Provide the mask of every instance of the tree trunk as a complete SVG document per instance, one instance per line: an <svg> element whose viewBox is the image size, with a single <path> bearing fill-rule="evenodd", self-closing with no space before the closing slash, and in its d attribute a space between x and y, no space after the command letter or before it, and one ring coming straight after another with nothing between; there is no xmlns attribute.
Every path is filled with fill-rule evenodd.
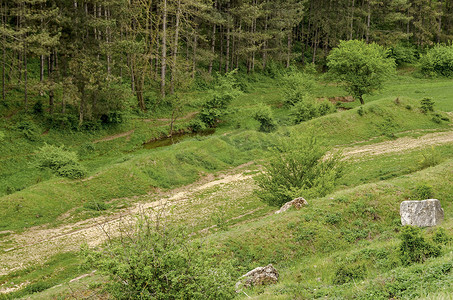
<svg viewBox="0 0 453 300"><path fill-rule="evenodd" d="M167 21L167 0L163 0L162 23L163 21L162 28L162 51L161 72L161 97L165 99L165 89L166 69L166 39L167 31L166 33Z"/></svg>
<svg viewBox="0 0 453 300"><path fill-rule="evenodd" d="M23 51L24 57L24 101L25 109L27 109L28 103L28 78L27 53L27 44L24 40L24 53Z"/></svg>
<svg viewBox="0 0 453 300"><path fill-rule="evenodd" d="M197 34L194 29L193 51L192 62L192 79L194 79L196 74L196 60L197 42Z"/></svg>
<svg viewBox="0 0 453 300"><path fill-rule="evenodd" d="M209 65L208 73L211 75L212 73L214 57L215 57L215 40L216 28L216 24L213 24L211 36L211 54L212 56L210 60ZM214 8L217 8L217 1L215 1L214 6Z"/></svg>
<svg viewBox="0 0 453 300"><path fill-rule="evenodd" d="M366 36L366 42L368 45L369 41L370 30L371 16L371 8L370 1L372 0L368 0L368 10L367 19Z"/></svg>
<svg viewBox="0 0 453 300"><path fill-rule="evenodd" d="M181 10L181 0L178 0L178 5L176 17L175 28L175 35L173 49L172 72L171 70L171 82L170 93L173 94L175 89L174 85L175 85L176 68L177 60L178 47L179 35L179 26Z"/></svg>
<svg viewBox="0 0 453 300"><path fill-rule="evenodd" d="M3 39L2 48L3 52L2 71L2 99L4 103L6 100L6 33L4 33L3 35ZM3 10L2 19L2 23L4 31L6 30L5 26L7 25L5 24L7 19L6 15L7 11L7 5L5 1L5 5Z"/></svg>
<svg viewBox="0 0 453 300"><path fill-rule="evenodd" d="M290 64L291 52L291 37L292 33L291 29L288 33L287 42L287 55L286 68L289 68Z"/></svg>
<svg viewBox="0 0 453 300"><path fill-rule="evenodd" d="M362 94L360 97L359 95L359 100L361 104L362 105L366 104L364 102Z"/></svg>
<svg viewBox="0 0 453 300"><path fill-rule="evenodd" d="M355 0L352 0L351 15L350 33L350 40L354 39L353 38L353 30L354 18L355 4Z"/></svg>

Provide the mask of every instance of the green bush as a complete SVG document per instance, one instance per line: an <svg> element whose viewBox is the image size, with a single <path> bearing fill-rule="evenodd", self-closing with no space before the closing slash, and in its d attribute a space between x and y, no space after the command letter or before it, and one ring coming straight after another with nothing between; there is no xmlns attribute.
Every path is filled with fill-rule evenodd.
<svg viewBox="0 0 453 300"><path fill-rule="evenodd" d="M219 263L215 258L214 250L209 250L200 243L190 241L187 233L180 229L176 229L166 225L160 220L152 220L148 217L140 217L133 233L123 236L119 241L113 241L102 251L84 251L87 265L101 270L110 276L110 280L106 286L107 291L116 299L229 299L234 297L234 285L235 273L230 264Z"/></svg>
<svg viewBox="0 0 453 300"><path fill-rule="evenodd" d="M0 131L0 142L1 142L5 139L5 135L4 132Z"/></svg>
<svg viewBox="0 0 453 300"><path fill-rule="evenodd" d="M66 177L74 179L77 178L81 178L86 175L86 171L83 166L79 164L78 158L76 153L64 149L64 146L59 147L51 145L46 144L40 148L38 153L36 154L36 158L35 162L37 166L41 169L49 169L60 176Z"/></svg>
<svg viewBox="0 0 453 300"><path fill-rule="evenodd" d="M438 151L433 147L430 148L423 151L422 152L422 158L419 163L420 163L420 168L422 169L435 166L439 164L441 162L442 158Z"/></svg>
<svg viewBox="0 0 453 300"><path fill-rule="evenodd" d="M323 116L334 112L336 111L336 107L330 101L324 100L318 104L318 112L319 116Z"/></svg>
<svg viewBox="0 0 453 300"><path fill-rule="evenodd" d="M434 111L434 107L435 103L431 98L426 97L420 101L420 108L423 113L433 112Z"/></svg>
<svg viewBox="0 0 453 300"><path fill-rule="evenodd" d="M401 243L399 249L399 256L401 261L403 265L409 265L413 263L423 263L427 259L431 257L437 257L441 254L441 250L440 246L436 245L425 240L421 233L421 229L417 227L409 226L404 226L400 237L401 239Z"/></svg>
<svg viewBox="0 0 453 300"><path fill-rule="evenodd" d="M200 112L199 117L202 122L208 127L215 127L216 125L227 112L227 109L232 100L242 93L240 91L236 86L236 80L234 76L234 72L230 72L225 75L218 78L218 84L214 88L211 96L203 105Z"/></svg>
<svg viewBox="0 0 453 300"><path fill-rule="evenodd" d="M339 153L326 155L328 151L322 147L314 137L301 140L295 140L283 141L276 148L273 156L268 163L264 165L264 172L256 178L257 183L260 188L256 192L261 199L268 204L274 206L280 206L294 198L302 196L306 198L323 196L332 191L338 178L341 176L343 168Z"/></svg>
<svg viewBox="0 0 453 300"><path fill-rule="evenodd" d="M283 77L282 82L283 91L284 97L284 103L288 106L293 106L302 101L308 98L310 98L314 88L315 82L313 75L296 71L292 71Z"/></svg>
<svg viewBox="0 0 453 300"><path fill-rule="evenodd" d="M314 99L307 97L305 99L295 103L291 111L291 116L292 114L294 124L298 124L302 122L310 120L319 116L319 110L316 103Z"/></svg>
<svg viewBox="0 0 453 300"><path fill-rule="evenodd" d="M277 125L273 117L273 115L271 109L267 106L262 105L260 106L259 106L254 115L253 118L259 122L260 122L260 126L259 131L264 132L271 132L276 130L277 126Z"/></svg>
<svg viewBox="0 0 453 300"><path fill-rule="evenodd" d="M433 197L433 187L427 184L419 184L413 193L414 198L417 199L423 200L424 199L429 199Z"/></svg>
<svg viewBox="0 0 453 300"><path fill-rule="evenodd" d="M335 272L333 283L339 285L347 283L352 281L359 280L365 278L366 272L366 266L363 264L354 264L350 265L341 265Z"/></svg>
<svg viewBox="0 0 453 300"><path fill-rule="evenodd" d="M448 46L442 45L438 45L428 51L420 60L420 65L421 71L424 75L433 77L434 76L440 76L449 77L453 76L453 45Z"/></svg>
<svg viewBox="0 0 453 300"><path fill-rule="evenodd" d="M448 236L444 228L439 227L436 231L434 236L433 239L434 242L439 245L445 245L451 241L452 240L451 237Z"/></svg>
<svg viewBox="0 0 453 300"><path fill-rule="evenodd" d="M36 124L31 121L22 121L18 123L17 122L16 129L19 131L23 134L25 138L31 141L35 141L39 140L40 137L39 133L39 129L36 125Z"/></svg>
<svg viewBox="0 0 453 300"><path fill-rule="evenodd" d="M417 59L418 53L415 47L406 45L399 43L389 49L389 57L394 59L396 64L399 66L405 63L414 63Z"/></svg>

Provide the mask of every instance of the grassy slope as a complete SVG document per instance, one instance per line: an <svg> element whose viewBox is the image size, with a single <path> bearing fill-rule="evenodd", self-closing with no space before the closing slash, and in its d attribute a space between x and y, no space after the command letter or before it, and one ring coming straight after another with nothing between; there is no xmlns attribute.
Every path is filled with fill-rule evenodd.
<svg viewBox="0 0 453 300"><path fill-rule="evenodd" d="M282 275L282 283L276 286L254 291L261 298L266 295L273 299L279 295L284 298L300 295L307 297L341 295L346 296L364 290L377 274L390 269L389 265L380 269L369 269L364 285L357 291L351 286L333 286L331 280L338 261L355 255L356 248L375 249L386 252L389 262L379 262L383 265L396 260L391 254L397 242L395 230L398 217L396 205L403 199L410 197L415 184L419 182L428 182L434 186L436 194L442 201L447 214L451 211L451 172L452 166L450 145L437 148L447 161L440 166L385 182L370 184L340 191L326 198L318 199L302 212L293 212L280 216L273 216L251 223L232 228L228 231L214 235L210 239L224 251L226 257L234 257L244 271L259 264L276 263ZM113 194L128 195L147 190L153 179L164 188L173 186L168 179L175 175L180 178L175 184L184 184L195 180L194 173L214 171L262 156L265 149L274 142L269 136L246 131L223 137L204 138L204 142L190 141L165 149L129 154L123 160L112 154L108 167L103 163L93 164L99 175L86 183L56 179L41 183L23 191L0 199L0 203L6 199L15 204L40 192L34 201L48 201L48 209L59 207L54 214L37 217L31 203L23 211L25 220L2 228L18 229L47 222L72 207L80 206L89 201L108 200ZM403 105L393 105L393 95L387 99L366 105L363 117L354 110L328 116L294 127L290 132L295 136L309 129L322 127L328 133L323 137L328 145L345 144L378 136L382 139L390 138L395 133L408 130L428 129L447 130L448 124L436 124L415 109L406 111L405 105L417 106L417 101L402 98ZM383 179L410 173L416 170L413 165L421 158L420 150L399 156L394 155L355 162L344 185L355 186L362 183L375 182ZM153 168L150 176L149 165L167 164L168 160L176 166L170 173L161 173L162 168ZM239 128L256 128L257 124L238 116ZM59 273L43 275L30 270L32 280L57 277ZM279 101L277 92L258 100L271 104ZM446 98L439 105L450 111L451 102ZM263 95L266 90L264 87L255 89L251 95ZM108 189L112 180L125 185L120 189L114 187ZM101 146L108 148L124 139L118 141L106 142ZM433 264L441 263L449 258L445 257L433 260ZM445 225L452 234L452 223L447 219ZM400 168L389 162L389 158L402 164ZM83 197L76 198L75 190L83 192ZM357 175L356 168L364 168L365 172ZM398 126L387 126L389 119ZM276 114L284 112L279 108L275 107ZM185 163L185 167L177 168L181 161ZM141 181L145 187L133 184ZM216 219L208 218L207 225ZM371 256L371 263L377 258ZM371 241L367 238L371 231ZM178 159L177 153L183 153ZM332 236L339 238L332 241ZM13 278L22 277L16 274ZM205 153L199 151L206 148ZM222 153L226 148L228 153Z"/></svg>

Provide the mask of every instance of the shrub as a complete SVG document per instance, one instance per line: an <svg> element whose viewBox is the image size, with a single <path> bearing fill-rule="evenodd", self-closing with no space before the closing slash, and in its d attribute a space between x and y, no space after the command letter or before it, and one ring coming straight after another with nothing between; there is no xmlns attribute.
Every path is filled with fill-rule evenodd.
<svg viewBox="0 0 453 300"><path fill-rule="evenodd" d="M0 131L0 142L1 142L5 139L5 135L4 132Z"/></svg>
<svg viewBox="0 0 453 300"><path fill-rule="evenodd" d="M453 76L453 45L447 46L442 45L438 45L428 51L420 60L420 65L421 71L424 75L432 77L433 76L440 76L449 77Z"/></svg>
<svg viewBox="0 0 453 300"><path fill-rule="evenodd" d="M264 132L271 132L276 130L277 126L277 125L273 117L271 109L267 106L261 105L257 110L254 115L253 118L259 122L260 122L260 126L259 131Z"/></svg>
<svg viewBox="0 0 453 300"><path fill-rule="evenodd" d="M396 64L399 66L405 63L414 63L417 59L418 54L416 49L412 46L408 46L400 43L390 48L389 55L388 54L389 57L394 59Z"/></svg>
<svg viewBox="0 0 453 300"><path fill-rule="evenodd" d="M315 100L307 97L307 98L303 100L296 103L293 107L291 111L291 116L292 114L294 124L298 124L302 122L310 120L319 116L319 111L317 106Z"/></svg>
<svg viewBox="0 0 453 300"><path fill-rule="evenodd" d="M435 102L430 98L425 98L420 101L420 108L423 113L433 112L434 110L434 106Z"/></svg>
<svg viewBox="0 0 453 300"><path fill-rule="evenodd" d="M205 102L202 107L199 116L200 120L208 127L214 127L217 123L227 112L228 106L234 98L235 98L242 93L237 89L236 85L236 81L234 77L234 71L229 73L224 76L220 76L218 79L218 83L213 90L210 99Z"/></svg>
<svg viewBox="0 0 453 300"><path fill-rule="evenodd" d="M342 174L343 165L340 161L340 154L331 154L327 155L327 150L322 147L313 136L307 139L283 141L275 150L274 155L264 167L264 173L257 177L256 180L260 188L256 193L266 203L273 206L280 206L296 197L302 196L306 198L312 197L323 196L332 191L337 180Z"/></svg>
<svg viewBox="0 0 453 300"><path fill-rule="evenodd" d="M334 112L336 111L336 107L329 101L325 100L318 104L318 112L319 116L323 116Z"/></svg>
<svg viewBox="0 0 453 300"><path fill-rule="evenodd" d="M86 170L80 164L76 153L64 149L64 146L59 147L51 145L46 144L40 148L36 156L36 160L35 162L38 167L42 169L49 169L60 176L66 177L74 179L77 178L83 178L86 174Z"/></svg>
<svg viewBox="0 0 453 300"><path fill-rule="evenodd" d="M313 75L296 71L291 71L290 73L284 76L282 82L284 98L284 103L289 106L294 106L299 102L311 97L315 83Z"/></svg>
<svg viewBox="0 0 453 300"><path fill-rule="evenodd" d="M434 236L433 239L434 242L439 245L444 245L451 241L451 237L448 236L444 228L439 227L436 231Z"/></svg>
<svg viewBox="0 0 453 300"><path fill-rule="evenodd" d="M420 161L420 168L422 169L438 165L441 161L441 156L437 150L433 147L430 147L432 148L422 151L422 158Z"/></svg>
<svg viewBox="0 0 453 300"><path fill-rule="evenodd" d="M30 121L21 121L16 125L16 129L22 133L26 139L30 140L31 141L37 141L39 138L39 130L37 126L32 122Z"/></svg>
<svg viewBox="0 0 453 300"><path fill-rule="evenodd" d="M421 229L417 227L409 226L404 226L400 237L401 239L401 243L399 249L399 253L400 259L403 265L409 265L413 263L421 263L430 257L436 257L440 255L440 246L435 245L425 240L421 233Z"/></svg>
<svg viewBox="0 0 453 300"><path fill-rule="evenodd" d="M353 264L351 265L343 265L338 268L335 272L333 283L339 285L347 283L355 280L359 280L364 278L366 274L366 266L363 264Z"/></svg>
<svg viewBox="0 0 453 300"><path fill-rule="evenodd" d="M432 186L425 184L419 184L416 188L413 194L414 198L419 199L429 199L433 197L433 190Z"/></svg>
<svg viewBox="0 0 453 300"><path fill-rule="evenodd" d="M110 276L110 280L106 286L107 291L114 297L118 299L226 299L234 297L234 283L235 273L230 264L219 264L215 259L215 253L209 251L199 243L189 241L187 233L180 229L170 227L163 224L162 220L152 220L148 217L141 216L138 220L134 231L117 241L111 241L106 249L102 251L84 251L87 265L101 270Z"/></svg>

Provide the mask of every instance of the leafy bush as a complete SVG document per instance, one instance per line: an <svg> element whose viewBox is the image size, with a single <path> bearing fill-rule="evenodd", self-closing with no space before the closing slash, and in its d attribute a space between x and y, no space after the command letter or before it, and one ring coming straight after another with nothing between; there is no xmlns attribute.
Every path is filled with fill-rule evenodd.
<svg viewBox="0 0 453 300"><path fill-rule="evenodd" d="M400 237L401 239L401 243L399 249L399 253L400 259L403 265L409 265L413 263L421 263L430 257L439 257L441 248L437 245L435 245L425 240L421 233L421 229L417 227L409 226L404 226Z"/></svg>
<svg viewBox="0 0 453 300"><path fill-rule="evenodd" d="M310 120L319 116L319 110L314 99L307 97L305 99L296 103L293 107L291 111L291 116L292 114L294 124L298 124L302 122Z"/></svg>
<svg viewBox="0 0 453 300"><path fill-rule="evenodd" d="M0 142L1 142L5 139L5 135L4 132L0 131Z"/></svg>
<svg viewBox="0 0 453 300"><path fill-rule="evenodd" d="M419 184L416 188L413 194L414 198L423 200L424 199L429 199L433 197L433 190L432 186L425 184Z"/></svg>
<svg viewBox="0 0 453 300"><path fill-rule="evenodd" d="M31 121L21 121L16 125L16 129L22 133L26 139L27 139L31 141L37 141L39 138L39 130L36 124Z"/></svg>
<svg viewBox="0 0 453 300"><path fill-rule="evenodd" d="M230 72L223 76L218 77L218 83L213 90L210 99L205 102L202 107L199 116L200 120L208 127L215 127L216 123L227 113L228 106L234 98L241 94L241 93L236 86L236 81L234 76L234 72Z"/></svg>
<svg viewBox="0 0 453 300"><path fill-rule="evenodd" d="M437 150L433 147L429 148L429 149L422 151L422 158L420 161L420 168L422 169L438 165L441 161L441 156Z"/></svg>
<svg viewBox="0 0 453 300"><path fill-rule="evenodd" d="M420 65L421 71L424 75L429 76L440 76L449 77L453 76L453 45L448 46L442 45L438 45L428 51L420 60Z"/></svg>
<svg viewBox="0 0 453 300"><path fill-rule="evenodd" d="M433 112L434 111L434 107L435 103L431 98L425 98L420 101L420 108L423 113Z"/></svg>
<svg viewBox="0 0 453 300"><path fill-rule="evenodd" d="M215 259L215 254L208 250L199 243L189 241L187 233L182 230L165 226L161 220L152 220L148 217L142 217L138 219L135 230L131 234L125 235L119 240L111 242L105 250L96 252L85 250L85 255L88 266L96 268L101 270L110 276L110 280L106 286L108 292L117 299L228 299L234 297L234 283L235 273L230 264L219 264Z"/></svg>
<svg viewBox="0 0 453 300"><path fill-rule="evenodd" d="M363 264L354 264L350 265L341 265L335 272L333 283L339 285L347 283L352 281L359 280L364 278L366 274L366 266Z"/></svg>
<svg viewBox="0 0 453 300"><path fill-rule="evenodd" d="M416 49L412 46L406 45L400 43L390 48L389 55L388 54L389 57L394 59L396 64L399 66L405 63L414 63L417 59L418 53Z"/></svg>
<svg viewBox="0 0 453 300"><path fill-rule="evenodd" d="M60 176L66 177L74 179L77 178L81 178L86 175L86 171L83 166L79 164L77 153L65 150L63 146L59 147L51 145L46 144L40 148L36 156L36 160L35 162L38 167L42 169L49 169Z"/></svg>
<svg viewBox="0 0 453 300"><path fill-rule="evenodd" d="M439 227L436 231L434 236L433 239L434 242L439 245L444 245L451 241L452 240L451 237L448 236L444 228Z"/></svg>
<svg viewBox="0 0 453 300"><path fill-rule="evenodd" d="M320 145L314 137L307 138L309 139L283 141L276 147L274 155L264 167L264 173L257 177L256 180L260 188L256 193L266 203L273 206L280 206L294 198L302 196L306 198L323 196L332 191L338 178L341 176L343 167L338 153L326 155L327 151Z"/></svg>
<svg viewBox="0 0 453 300"><path fill-rule="evenodd" d="M260 122L260 126L259 130L262 132L271 132L276 130L277 126L277 125L273 117L271 109L267 106L261 105L257 110L254 115L253 118L258 121Z"/></svg>
<svg viewBox="0 0 453 300"><path fill-rule="evenodd" d="M313 75L296 71L292 71L283 77L282 82L284 98L284 103L289 106L293 106L302 101L306 99L311 97L315 83Z"/></svg>
<svg viewBox="0 0 453 300"><path fill-rule="evenodd" d="M323 116L334 112L336 111L336 107L330 101L324 100L318 104L318 112L319 116Z"/></svg>

